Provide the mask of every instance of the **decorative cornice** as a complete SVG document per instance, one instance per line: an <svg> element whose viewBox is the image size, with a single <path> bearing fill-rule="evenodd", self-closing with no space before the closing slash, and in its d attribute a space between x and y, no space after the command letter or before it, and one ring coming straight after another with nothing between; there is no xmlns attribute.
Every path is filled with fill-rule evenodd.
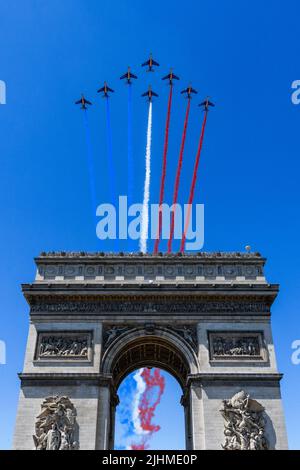
<svg viewBox="0 0 300 470"><path fill-rule="evenodd" d="M146 283L133 284L97 283L80 283L62 282L58 283L49 281L41 283L22 283L22 290L25 295L52 294L78 295L101 296L117 296L124 293L133 296L138 291L139 295L154 295L158 296L168 294L173 296L177 294L180 289L180 295L190 296L192 291L194 296L202 296L206 293L220 295L224 294L229 295L253 294L262 293L268 295L277 295L279 288L279 284L263 284L251 283L239 284L235 283L229 284L216 283L206 284L179 282L166 283L154 282L150 284Z"/></svg>
<svg viewBox="0 0 300 470"><path fill-rule="evenodd" d="M98 373L55 373L19 373L18 375L21 381L22 386L38 385L42 386L65 385L78 385L85 384L87 385L112 386L112 376Z"/></svg>
<svg viewBox="0 0 300 470"><path fill-rule="evenodd" d="M199 383L210 382L215 383L216 381L229 382L234 382L238 383L243 382L263 382L264 387L267 382L274 382L278 383L282 378L284 374L278 373L223 373L213 372L210 373L189 374L187 378L187 385L190 385L195 382L201 382Z"/></svg>

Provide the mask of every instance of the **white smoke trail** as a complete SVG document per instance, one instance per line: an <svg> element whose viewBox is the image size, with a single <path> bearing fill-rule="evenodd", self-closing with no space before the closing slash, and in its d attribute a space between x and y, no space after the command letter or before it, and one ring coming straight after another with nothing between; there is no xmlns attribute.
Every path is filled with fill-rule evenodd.
<svg viewBox="0 0 300 470"><path fill-rule="evenodd" d="M147 251L148 225L149 227L149 205L150 191L151 157L151 149L152 127L152 102L149 102L148 120L147 135L145 171L144 194L142 213L141 231L140 242L140 251L145 254Z"/></svg>
<svg viewBox="0 0 300 470"><path fill-rule="evenodd" d="M142 368L135 373L133 377L136 382L137 386L135 395L133 401L132 418L134 427L136 434L145 434L145 431L142 429L139 418L139 404L141 396L144 392L146 387L145 381L141 375L142 374L144 369Z"/></svg>

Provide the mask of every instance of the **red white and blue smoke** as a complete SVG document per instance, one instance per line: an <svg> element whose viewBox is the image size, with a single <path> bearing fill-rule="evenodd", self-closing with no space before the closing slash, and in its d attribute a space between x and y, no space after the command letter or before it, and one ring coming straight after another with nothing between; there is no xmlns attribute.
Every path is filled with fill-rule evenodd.
<svg viewBox="0 0 300 470"><path fill-rule="evenodd" d="M160 369L154 368L142 368L132 374L127 378L121 391L121 401L118 410L118 414L122 430L120 435L116 435L116 449L123 449L142 450L150 448L150 442L153 434L160 430L160 426L155 419L155 413L165 389L165 380L161 373Z"/></svg>

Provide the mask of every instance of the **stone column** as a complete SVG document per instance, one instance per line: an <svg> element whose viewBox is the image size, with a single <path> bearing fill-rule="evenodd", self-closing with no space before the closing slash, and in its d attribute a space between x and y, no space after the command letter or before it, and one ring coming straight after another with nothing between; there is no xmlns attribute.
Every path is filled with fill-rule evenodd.
<svg viewBox="0 0 300 470"><path fill-rule="evenodd" d="M189 431L190 436L189 449L196 450L201 450L205 449L204 421L203 405L202 394L202 388L200 382L196 380L191 376L189 376L188 381L189 410L188 417L188 422L186 426Z"/></svg>
<svg viewBox="0 0 300 470"><path fill-rule="evenodd" d="M185 434L186 450L193 450L192 443L191 429L190 422L190 409L189 394L189 390L186 388L184 391L184 393L181 398L180 403L184 408L184 412L185 430Z"/></svg>
<svg viewBox="0 0 300 470"><path fill-rule="evenodd" d="M112 419L111 418L111 385L109 380L100 384L99 391L98 407L97 418L97 423L96 446L96 450L107 450L110 448Z"/></svg>
<svg viewBox="0 0 300 470"><path fill-rule="evenodd" d="M119 403L119 398L116 392L111 390L110 416L110 425L109 444L109 449L112 450L114 449L115 427L115 420L116 408Z"/></svg>

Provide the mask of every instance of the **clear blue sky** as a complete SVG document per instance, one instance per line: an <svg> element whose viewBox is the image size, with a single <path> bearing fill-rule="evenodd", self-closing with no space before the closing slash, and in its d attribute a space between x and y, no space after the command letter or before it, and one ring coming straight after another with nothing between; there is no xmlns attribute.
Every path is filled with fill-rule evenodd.
<svg viewBox="0 0 300 470"><path fill-rule="evenodd" d="M103 0L11 0L0 4L0 78L7 84L7 104L0 107L1 205L0 338L7 342L7 366L0 365L0 448L10 447L15 417L19 384L16 374L22 367L28 324L28 309L20 291L20 283L32 281L35 273L33 257L43 250L110 250L114 245L97 241L90 211L89 188L82 118L74 103L82 91L95 103L89 113L94 156L96 161L95 175L98 202L109 201L104 104L95 91L106 78L116 91L111 101L113 155L117 169L116 184L119 194L126 194L127 176L127 90L118 78L129 63L140 77L133 91L133 143L135 200L142 201L146 117L146 105L139 95L148 87L149 77L139 66L151 50L162 66L152 77L153 85L160 96L154 104L151 200L157 203L167 97L167 88L159 79L172 65L182 80L176 89L170 133L170 146L167 178L166 201L171 198L185 103L178 91L190 81L199 91L199 98L208 94L216 101L217 107L210 113L196 191L196 201L206 204L205 250L242 250L247 243L268 258L267 273L269 281L281 283L281 291L273 309L273 329L280 371L284 372L282 390L291 448L300 448L299 367L293 366L290 359L292 341L300 338L299 313L299 133L300 107L291 103L291 82L300 78L299 1L284 2L277 0L179 1ZM184 202L188 189L199 130L201 114L196 99L192 101L191 122L179 201Z"/></svg>

